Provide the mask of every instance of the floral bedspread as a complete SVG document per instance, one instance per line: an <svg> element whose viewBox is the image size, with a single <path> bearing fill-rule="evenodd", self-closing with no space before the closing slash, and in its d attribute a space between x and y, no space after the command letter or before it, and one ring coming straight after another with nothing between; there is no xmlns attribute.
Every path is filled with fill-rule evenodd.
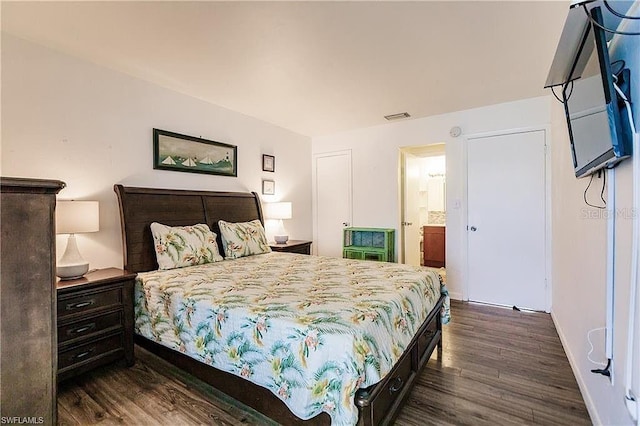
<svg viewBox="0 0 640 426"><path fill-rule="evenodd" d="M140 273L136 283L136 332L154 341L187 354L195 359L243 377L272 391L300 418L308 419L324 411L331 416L332 424L356 424L358 412L353 402L356 389L377 383L389 372L445 289L435 272L396 263L364 261L275 252L178 269ZM442 311L443 323L449 322L448 298Z"/></svg>

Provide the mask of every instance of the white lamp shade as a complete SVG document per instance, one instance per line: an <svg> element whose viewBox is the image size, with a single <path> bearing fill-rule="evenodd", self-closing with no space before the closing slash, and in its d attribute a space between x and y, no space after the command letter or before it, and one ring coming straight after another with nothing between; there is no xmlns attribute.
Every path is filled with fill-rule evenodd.
<svg viewBox="0 0 640 426"><path fill-rule="evenodd" d="M292 202L277 202L275 203L267 203L265 206L265 215L266 219L292 219Z"/></svg>
<svg viewBox="0 0 640 426"><path fill-rule="evenodd" d="M95 232L99 231L99 205L98 201L58 201L56 207L56 234L69 234Z"/></svg>

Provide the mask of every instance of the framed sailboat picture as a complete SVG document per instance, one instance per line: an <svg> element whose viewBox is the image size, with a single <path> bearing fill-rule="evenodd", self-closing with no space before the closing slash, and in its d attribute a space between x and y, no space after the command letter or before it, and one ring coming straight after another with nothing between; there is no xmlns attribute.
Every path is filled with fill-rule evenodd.
<svg viewBox="0 0 640 426"><path fill-rule="evenodd" d="M157 129L153 129L154 169L168 170L230 176L237 177L237 146L227 144Z"/></svg>

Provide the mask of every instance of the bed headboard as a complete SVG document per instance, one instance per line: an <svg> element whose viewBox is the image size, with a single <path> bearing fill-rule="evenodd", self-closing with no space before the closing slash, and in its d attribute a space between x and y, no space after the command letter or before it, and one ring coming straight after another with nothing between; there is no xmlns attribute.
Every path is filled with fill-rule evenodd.
<svg viewBox="0 0 640 426"><path fill-rule="evenodd" d="M123 246L124 268L131 272L143 272L158 269L150 226L153 221L172 226L181 226L205 223L217 234L217 242L221 254L224 254L217 220L224 220L230 222L243 222L258 219L264 224L260 200L257 193L198 191L128 187L117 184L113 186L119 202Z"/></svg>

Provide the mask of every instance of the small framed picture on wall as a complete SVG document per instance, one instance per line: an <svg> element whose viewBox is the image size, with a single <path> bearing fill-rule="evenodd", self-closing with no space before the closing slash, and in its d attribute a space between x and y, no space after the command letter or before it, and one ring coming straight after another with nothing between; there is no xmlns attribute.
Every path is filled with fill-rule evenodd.
<svg viewBox="0 0 640 426"><path fill-rule="evenodd" d="M262 183L262 194L265 195L274 195L275 193L275 182L272 180L263 180Z"/></svg>
<svg viewBox="0 0 640 426"><path fill-rule="evenodd" d="M275 172L275 156L267 155L263 155L262 158L262 170L264 171L271 172Z"/></svg>

